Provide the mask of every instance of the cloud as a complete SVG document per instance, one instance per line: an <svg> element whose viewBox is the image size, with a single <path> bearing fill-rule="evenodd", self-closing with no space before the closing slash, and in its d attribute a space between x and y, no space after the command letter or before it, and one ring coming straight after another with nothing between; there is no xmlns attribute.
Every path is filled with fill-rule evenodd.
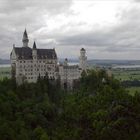
<svg viewBox="0 0 140 140"><path fill-rule="evenodd" d="M140 0L134 0L134 2L140 2Z"/></svg>
<svg viewBox="0 0 140 140"><path fill-rule="evenodd" d="M140 5L137 0L119 1L109 0L100 0L99 2L95 1L87 0L40 0L41 1L33 0L13 0L0 0L0 57L6 58L9 57L10 52L12 48L12 44L16 44L16 46L22 46L22 34L26 26L29 35L30 43L31 48L34 40L37 42L37 47L48 48L55 47L57 51L59 57L78 57L80 48L84 46L87 50L89 59L93 57L100 58L111 58L116 59L120 58L124 59L133 58L140 59L139 53L140 49L139 45L140 35Z"/></svg>
<svg viewBox="0 0 140 140"><path fill-rule="evenodd" d="M28 0L30 1L22 0L13 0L15 1L7 0L0 0L0 11L4 13L6 12L7 13L11 13L9 12L15 13L13 12L21 11L25 10L32 9L36 10L36 14L40 11L42 11L42 9L45 9L48 13L53 14L53 13L57 14L61 12L64 12L64 10L67 10L72 3L72 1L70 0L64 1L66 0L59 0L61 1L53 0L38 0L40 1L36 0Z"/></svg>
<svg viewBox="0 0 140 140"><path fill-rule="evenodd" d="M0 47L0 57L8 57L9 59L9 55L12 48L12 44L14 43L18 46L21 46L22 44L21 39L22 41L22 34L25 28L26 27L29 32L30 42L31 45L33 41L32 40L36 37L31 34L38 30L44 26L46 26L46 19L44 19L44 16L53 17L51 16L55 17L57 15L65 13L65 11L68 11L72 3L72 0L66 0L68 1L62 0L59 1L55 0L39 0L41 1L35 0L28 0L30 1L22 0L13 0L15 1L7 0L0 0ZM4 51L5 49L5 53Z"/></svg>
<svg viewBox="0 0 140 140"><path fill-rule="evenodd" d="M135 3L130 3L133 5L132 6L126 9L124 9L120 17L118 24L112 27L106 28L102 28L98 30L94 30L94 27L89 31L73 35L74 34L71 35L70 33L62 37L61 37L57 40L59 45L66 46L74 46L79 48L83 46L85 46L89 51L94 50L96 51L91 54L91 52L89 58L90 56L91 59L95 52L98 58L110 58L108 54L113 57L117 57L115 59L140 59L139 55L140 49L140 42L139 44L140 36L140 14L139 16L140 10L140 5ZM102 54L102 57L101 56L100 54ZM124 53L123 54L123 55L120 54Z"/></svg>

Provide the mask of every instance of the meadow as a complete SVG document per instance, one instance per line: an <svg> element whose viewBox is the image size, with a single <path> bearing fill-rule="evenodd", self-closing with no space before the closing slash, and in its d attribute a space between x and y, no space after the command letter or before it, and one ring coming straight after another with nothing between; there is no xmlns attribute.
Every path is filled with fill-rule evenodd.
<svg viewBox="0 0 140 140"><path fill-rule="evenodd" d="M4 77L10 78L10 74L11 68L9 67L0 67L0 79L6 78Z"/></svg>
<svg viewBox="0 0 140 140"><path fill-rule="evenodd" d="M134 69L136 70L130 69L131 70L125 69L115 69L117 70L113 70L113 74L115 77L117 79L121 81L132 80L130 81L136 80L140 80L140 69Z"/></svg>
<svg viewBox="0 0 140 140"><path fill-rule="evenodd" d="M132 81L136 80L140 81L140 69L115 69L112 71L115 78L122 82L125 81ZM133 86L125 88L128 90L131 95L133 95L137 92L140 92L140 87L136 86Z"/></svg>

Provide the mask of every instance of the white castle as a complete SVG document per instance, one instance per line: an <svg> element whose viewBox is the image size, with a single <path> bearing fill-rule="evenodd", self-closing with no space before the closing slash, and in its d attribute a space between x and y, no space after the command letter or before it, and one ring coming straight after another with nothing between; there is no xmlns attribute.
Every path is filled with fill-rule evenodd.
<svg viewBox="0 0 140 140"><path fill-rule="evenodd" d="M17 84L21 84L24 82L34 83L37 82L38 78L43 78L47 75L49 79L56 79L60 78L61 84L64 87L66 87L70 89L73 87L73 82L81 77L81 75L82 71L86 71L87 69L87 62L86 51L83 47L80 51L79 64L80 65L70 65L69 66L68 61L66 58L63 64L59 64L58 61L57 55L55 49L38 49L35 42L34 43L32 48L30 48L28 44L29 42L28 35L25 28L22 41L23 42L23 46L21 47L15 47L15 45L13 45L13 47L12 51L10 55L11 64L12 72L12 77L16 79Z"/></svg>

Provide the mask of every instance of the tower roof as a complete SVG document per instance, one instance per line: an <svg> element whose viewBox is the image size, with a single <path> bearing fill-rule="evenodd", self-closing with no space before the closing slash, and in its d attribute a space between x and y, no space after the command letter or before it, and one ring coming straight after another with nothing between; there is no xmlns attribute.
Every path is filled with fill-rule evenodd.
<svg viewBox="0 0 140 140"><path fill-rule="evenodd" d="M34 40L33 49L36 49L36 44Z"/></svg>
<svg viewBox="0 0 140 140"><path fill-rule="evenodd" d="M81 48L81 51L85 51L85 49L83 48Z"/></svg>
<svg viewBox="0 0 140 140"><path fill-rule="evenodd" d="M28 35L26 29L25 30L23 36L23 38L28 38Z"/></svg>
<svg viewBox="0 0 140 140"><path fill-rule="evenodd" d="M22 38L23 46L24 47L28 47L28 41L29 43L28 35L26 29L25 30L23 34L23 40Z"/></svg>

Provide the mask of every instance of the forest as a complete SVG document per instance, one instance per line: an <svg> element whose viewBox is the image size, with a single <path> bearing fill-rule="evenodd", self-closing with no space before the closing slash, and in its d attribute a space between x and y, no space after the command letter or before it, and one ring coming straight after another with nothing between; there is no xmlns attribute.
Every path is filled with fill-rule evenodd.
<svg viewBox="0 0 140 140"><path fill-rule="evenodd" d="M0 140L140 140L140 93L137 92L134 96L130 95L120 82L113 77L109 77L104 70L95 71L91 70L87 74L83 72L81 78L77 81L75 81L74 88L72 91L66 89L62 89L60 85L60 80L52 81L48 80L48 78L41 79L39 78L37 83L24 83L23 85L17 86L14 79L5 79L0 82Z"/></svg>

